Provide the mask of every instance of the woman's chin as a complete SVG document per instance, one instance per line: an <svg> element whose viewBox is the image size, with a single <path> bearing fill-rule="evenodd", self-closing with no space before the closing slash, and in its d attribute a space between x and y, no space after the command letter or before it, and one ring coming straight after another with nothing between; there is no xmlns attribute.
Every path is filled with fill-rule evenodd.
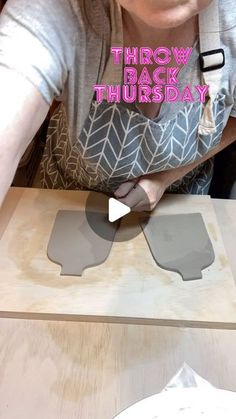
<svg viewBox="0 0 236 419"><path fill-rule="evenodd" d="M151 14L147 17L143 18L141 18L145 24L151 27L161 29L168 29L175 28L182 25L187 21L193 17L193 13L191 16L189 13L182 11L176 12L176 9L175 11L171 11L159 12L156 14Z"/></svg>

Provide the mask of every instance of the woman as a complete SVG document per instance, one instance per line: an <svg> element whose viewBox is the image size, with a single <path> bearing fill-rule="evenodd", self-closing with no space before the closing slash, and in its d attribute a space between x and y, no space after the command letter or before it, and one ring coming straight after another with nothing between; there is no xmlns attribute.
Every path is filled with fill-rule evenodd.
<svg viewBox="0 0 236 419"><path fill-rule="evenodd" d="M154 50L159 47L193 48L188 64L181 69L178 75L179 85L198 85L203 77L199 64L199 25L198 16L212 4L212 0L96 0L39 0L37 4L28 0L8 0L0 20L0 89L1 93L0 104L1 117L0 130L1 151L0 160L0 200L2 200L10 184L21 155L44 119L55 97L63 102L51 122L42 165L42 186L51 188L92 189L112 193L133 209L137 211L155 207L165 190L183 193L207 193L211 178L212 162L210 158L233 141L236 134L234 101L236 81L236 14L233 0L221 0L214 3L219 9L220 46L224 51L226 61L217 90L205 105L196 102L156 103L109 103L105 100L99 104L95 99L93 86L97 84L113 85L122 84L123 62L114 67L110 50L112 46L128 47L132 46L139 47L147 46ZM138 183L145 192L146 203L139 194ZM215 32L207 33L205 21L205 35L206 44ZM142 68L136 64L137 73L141 74ZM213 129L205 129L207 124ZM175 64L170 60L169 67Z"/></svg>

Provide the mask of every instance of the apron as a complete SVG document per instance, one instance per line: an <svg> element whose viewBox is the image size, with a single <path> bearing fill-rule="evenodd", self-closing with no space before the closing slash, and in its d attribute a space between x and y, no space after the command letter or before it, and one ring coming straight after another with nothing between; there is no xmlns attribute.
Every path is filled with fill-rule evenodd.
<svg viewBox="0 0 236 419"><path fill-rule="evenodd" d="M212 36L209 46L209 35L204 36L204 28L209 27L209 19L214 11L214 17L211 26L219 28L219 20L216 11L216 5L218 10L218 2L213 2L210 8L199 16L200 32L200 46L202 58L202 72L197 77L210 86L210 98L206 104L197 102L189 103L180 103L170 112L171 104L163 103L158 117L152 120L146 117L135 108L131 108L125 104L92 101L90 111L80 135L76 141L72 142L69 137L65 107L61 104L51 119L48 131L47 140L41 165L41 183L43 188L70 189L87 189L113 193L121 183L145 175L173 169L189 164L201 158L212 148L219 144L224 126L225 95L220 90L221 68L204 73L204 65L214 67L214 57L216 57L215 65L222 58L214 54L210 64L204 62L204 53L210 49L219 51L220 41L219 36ZM207 194L211 181L213 169L213 163L212 159L196 168L182 179L172 184L168 191L178 193ZM187 66L179 74L180 85L190 84L191 72L186 76ZM199 55L198 43L196 43L191 57L192 63L199 73L198 59ZM107 75L112 73L109 68L112 64L108 61L101 84L120 84L112 82ZM123 46L123 39L119 42Z"/></svg>

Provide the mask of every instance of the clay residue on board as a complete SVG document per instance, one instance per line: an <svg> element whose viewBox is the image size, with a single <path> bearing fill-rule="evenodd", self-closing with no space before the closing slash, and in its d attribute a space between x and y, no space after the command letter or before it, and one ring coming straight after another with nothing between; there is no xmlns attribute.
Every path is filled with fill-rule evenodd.
<svg viewBox="0 0 236 419"><path fill-rule="evenodd" d="M208 223L208 228L210 235L215 242L219 241L218 240L217 231L216 233L215 227L212 223Z"/></svg>
<svg viewBox="0 0 236 419"><path fill-rule="evenodd" d="M222 268L225 268L229 266L229 262L225 255L224 254L220 254L219 257L219 258Z"/></svg>

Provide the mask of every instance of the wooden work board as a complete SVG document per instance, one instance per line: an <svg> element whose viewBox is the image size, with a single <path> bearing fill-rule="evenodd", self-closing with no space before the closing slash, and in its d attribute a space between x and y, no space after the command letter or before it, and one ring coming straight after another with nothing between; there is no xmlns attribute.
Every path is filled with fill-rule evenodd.
<svg viewBox="0 0 236 419"><path fill-rule="evenodd" d="M199 280L184 282L179 274L166 271L158 267L153 259L143 233L131 240L124 242L114 242L109 258L102 265L87 269L81 277L60 276L60 266L53 263L47 258L47 246L58 209L77 210L84 209L88 193L79 191L65 191L30 189L13 189L10 192L0 213L0 316L5 317L111 322L217 328L236 328L236 289L214 210L210 198L206 196L166 195L158 205L155 214L170 214L200 212L203 217L214 248L216 258L214 264L203 271L203 279Z"/></svg>

